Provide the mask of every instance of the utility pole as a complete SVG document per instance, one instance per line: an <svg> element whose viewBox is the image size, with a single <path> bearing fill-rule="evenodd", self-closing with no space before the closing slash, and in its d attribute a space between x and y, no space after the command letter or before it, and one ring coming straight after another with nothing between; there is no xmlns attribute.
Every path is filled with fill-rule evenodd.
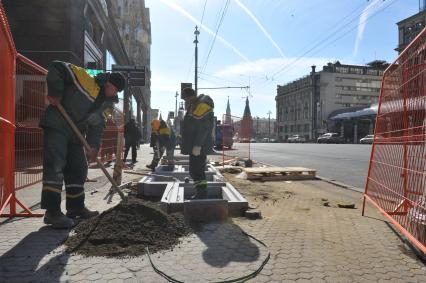
<svg viewBox="0 0 426 283"><path fill-rule="evenodd" d="M271 138L270 135L270 115L273 113L270 111L267 112L268 116L268 141L269 143Z"/></svg>
<svg viewBox="0 0 426 283"><path fill-rule="evenodd" d="M192 42L195 43L195 83L194 81L195 88L195 92L197 96L198 94L198 83L197 85L198 79L198 36L200 33L197 26L196 26L194 32L195 38L196 39Z"/></svg>
<svg viewBox="0 0 426 283"><path fill-rule="evenodd" d="M174 115L176 119L177 116L177 101L178 93L176 90L175 99L175 114Z"/></svg>

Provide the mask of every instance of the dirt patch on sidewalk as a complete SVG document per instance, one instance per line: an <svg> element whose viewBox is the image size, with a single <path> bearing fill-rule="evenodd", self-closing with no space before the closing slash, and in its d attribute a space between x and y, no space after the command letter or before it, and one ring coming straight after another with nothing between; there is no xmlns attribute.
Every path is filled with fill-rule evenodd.
<svg viewBox="0 0 426 283"><path fill-rule="evenodd" d="M191 228L185 224L183 215L179 213L171 214L167 214L160 210L159 204L132 197L126 203L122 202L116 206L89 220L81 222L74 230L75 233L65 242L68 252L74 252L88 256L101 256L114 257L137 256L141 255L145 253L145 248L148 247L151 253L162 250L171 249L180 242L179 238L192 233Z"/></svg>
<svg viewBox="0 0 426 283"><path fill-rule="evenodd" d="M295 213L300 214L315 213L325 208L334 209L338 208L340 203L354 203L358 204L361 196L361 194L342 189L334 190L330 189L335 187L324 182L318 181L269 181L265 182L257 181L253 181L237 178L237 174L223 173L224 177L248 200L250 207L261 210L263 216L270 217L283 215L283 208L293 207ZM299 203L299 206L294 206L295 203Z"/></svg>

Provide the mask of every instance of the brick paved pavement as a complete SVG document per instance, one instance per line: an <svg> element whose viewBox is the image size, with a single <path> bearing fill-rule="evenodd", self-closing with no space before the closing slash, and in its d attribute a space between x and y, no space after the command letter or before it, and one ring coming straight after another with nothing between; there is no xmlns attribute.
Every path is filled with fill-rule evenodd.
<svg viewBox="0 0 426 283"><path fill-rule="evenodd" d="M275 204L265 203L265 212L269 211L267 206L274 205L273 213L266 213L266 218L259 220L249 220L237 217L228 223L207 225L199 232L183 239L181 244L170 251L159 252L152 256L154 263L162 270L179 280L186 282L202 282L226 280L244 275L255 270L267 254L267 249L242 234L241 229L253 235L268 244L271 254L271 259L259 275L249 282L426 282L426 267L410 252L405 249L403 243L399 238L373 209L368 209L367 213L368 217L361 217L359 209L350 210L323 206L320 198L337 199L359 202L361 195L355 192L348 191L320 181L305 181L286 183L263 183L273 190L283 190L293 192L292 197L286 198ZM67 282L167 282L154 272L146 256L135 258L119 259L95 257L89 258L64 253L61 244L67 237L69 231L57 231L44 227L41 219L15 219L0 225L0 282ZM104 177L98 177L98 182L88 184L87 203L89 207L104 210L116 203L106 204L103 198L109 186ZM146 153L147 148L143 146L144 160L152 157ZM143 161L136 164L139 169L147 163ZM134 178L127 175L125 179Z"/></svg>

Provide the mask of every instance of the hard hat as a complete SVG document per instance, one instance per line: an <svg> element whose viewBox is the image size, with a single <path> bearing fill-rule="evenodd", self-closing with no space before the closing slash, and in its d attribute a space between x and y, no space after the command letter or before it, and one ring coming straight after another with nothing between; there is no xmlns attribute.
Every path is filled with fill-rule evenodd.
<svg viewBox="0 0 426 283"><path fill-rule="evenodd" d="M160 126L160 121L158 119L154 119L153 121L152 119L151 126L153 130L158 130Z"/></svg>

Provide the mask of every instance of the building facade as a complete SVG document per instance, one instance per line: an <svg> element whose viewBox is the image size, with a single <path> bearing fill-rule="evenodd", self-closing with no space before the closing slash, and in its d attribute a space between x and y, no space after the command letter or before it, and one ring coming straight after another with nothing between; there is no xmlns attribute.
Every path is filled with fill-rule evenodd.
<svg viewBox="0 0 426 283"><path fill-rule="evenodd" d="M125 97L124 105L125 109L129 107L133 96L136 102L136 119L142 131L143 140L149 137L151 129L148 126L151 119L151 92L150 88L151 82L150 60L151 40L151 29L149 9L145 7L145 0L106 0L111 7L111 12L116 24L124 46L132 65L141 66L145 67L145 86L131 87L128 94Z"/></svg>
<svg viewBox="0 0 426 283"><path fill-rule="evenodd" d="M394 49L400 54L408 44L422 31L425 26L426 22L426 0L421 0L419 8L419 13L409 17L397 23L398 29L398 46Z"/></svg>
<svg viewBox="0 0 426 283"><path fill-rule="evenodd" d="M72 63L81 67L106 70L107 53L111 54L117 63L128 64L129 60L113 21L111 20L109 10L105 0L36 0L32 1L18 0L4 0L3 2L14 39L17 51L43 67L47 68L53 60L60 60Z"/></svg>
<svg viewBox="0 0 426 283"><path fill-rule="evenodd" d="M350 65L345 65L338 62L333 63L329 63L319 72L315 72L315 66L312 66L311 74L285 85L278 85L277 90L276 102L277 124L277 136L279 140L284 141L294 134L302 135L308 140L314 140L321 134L329 131L331 127L329 118L341 112L365 108L377 102L379 96L381 79L384 70L387 66L386 62L380 61L371 62L368 66Z"/></svg>
<svg viewBox="0 0 426 283"><path fill-rule="evenodd" d="M253 119L253 136L257 141L261 141L265 139L276 139L276 119L270 118L272 119L255 117Z"/></svg>

